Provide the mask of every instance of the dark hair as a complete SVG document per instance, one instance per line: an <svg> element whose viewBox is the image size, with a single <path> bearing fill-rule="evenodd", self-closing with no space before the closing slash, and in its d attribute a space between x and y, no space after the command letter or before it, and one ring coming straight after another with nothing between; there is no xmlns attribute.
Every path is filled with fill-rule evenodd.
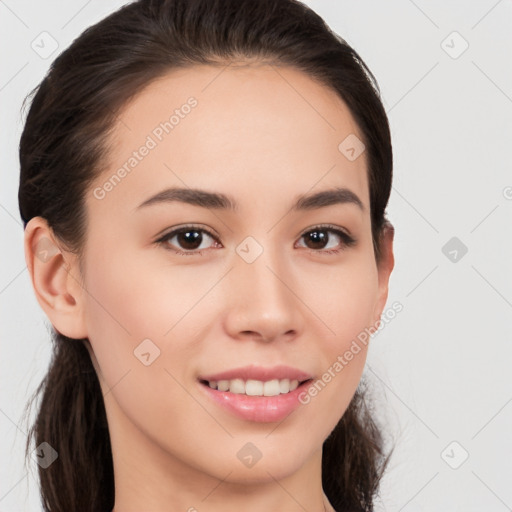
<svg viewBox="0 0 512 512"><path fill-rule="evenodd" d="M82 33L52 64L45 78L24 100L32 99L20 143L20 166L19 208L24 225L35 216L43 217L66 248L80 257L86 234L85 195L91 183L108 165L108 137L116 123L116 116L122 107L151 82L173 69L205 64L224 66L232 61L252 60L293 67L336 92L346 104L360 129L366 148L373 244L376 261L380 260L380 236L388 222L385 213L392 182L392 150L388 120L381 101L378 84L361 57L312 10L297 0L140 0L126 5ZM73 340L52 329L53 353L48 372L30 400L42 393L42 400L27 440L27 455L33 437L37 446L45 440L58 451L58 459L46 469L38 468L44 510L53 512L85 511L111 511L114 505L114 476L109 433L101 388L86 346L87 339ZM371 511L388 458L384 453L384 440L360 385L344 415L323 445L322 482L327 497L337 510Z"/></svg>

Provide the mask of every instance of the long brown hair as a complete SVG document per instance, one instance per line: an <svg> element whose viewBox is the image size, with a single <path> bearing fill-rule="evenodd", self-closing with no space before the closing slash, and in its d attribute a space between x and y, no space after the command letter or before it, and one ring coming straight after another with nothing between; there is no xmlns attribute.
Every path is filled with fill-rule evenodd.
<svg viewBox="0 0 512 512"><path fill-rule="evenodd" d="M20 144L20 166L19 207L24 226L35 216L43 217L66 248L80 256L86 230L85 195L91 182L106 168L108 152L107 137L116 124L116 113L147 84L172 70L200 64L225 65L233 60L257 59L298 69L336 92L349 108L363 136L367 157L373 245L377 263L381 257L380 236L388 222L385 215L392 182L392 150L388 120L381 101L378 84L361 57L312 10L297 0L139 0L126 5L82 33L52 64L45 78L24 100L31 100ZM115 496L112 453L102 392L86 346L88 339L70 339L52 329L53 354L48 372L27 405L41 394L41 401L27 440L26 451L28 457L31 442L47 442L58 451L58 459L46 469L38 467L43 510L57 512L76 510L95 512L112 510ZM363 379L344 415L323 445L322 482L327 497L338 511L371 511L388 458L385 454L383 435L369 406L367 393L362 389Z"/></svg>

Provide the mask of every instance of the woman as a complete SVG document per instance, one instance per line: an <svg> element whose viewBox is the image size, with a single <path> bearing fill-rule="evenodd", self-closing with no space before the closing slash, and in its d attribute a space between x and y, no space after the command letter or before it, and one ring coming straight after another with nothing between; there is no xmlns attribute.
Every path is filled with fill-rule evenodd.
<svg viewBox="0 0 512 512"><path fill-rule="evenodd" d="M389 276L393 268L393 228L384 215L392 182L392 151L388 123L375 79L357 53L329 29L318 15L296 0L141 0L127 5L84 32L55 62L33 96L20 144L20 211L25 227L25 255L36 297L52 325L55 347L50 369L37 391L43 398L31 434L44 464L38 466L44 510L130 511L151 510L340 511L371 510L386 463L382 435L365 403L361 382L368 342L353 344L378 324L387 300Z"/></svg>

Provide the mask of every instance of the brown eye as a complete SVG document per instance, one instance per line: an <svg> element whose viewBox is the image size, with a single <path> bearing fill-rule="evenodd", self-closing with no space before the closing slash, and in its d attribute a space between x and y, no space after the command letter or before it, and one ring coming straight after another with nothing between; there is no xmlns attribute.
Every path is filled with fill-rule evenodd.
<svg viewBox="0 0 512 512"><path fill-rule="evenodd" d="M218 239L211 233L203 228L199 228L194 226L186 226L169 232L156 241L156 243L163 244L165 249L173 252L179 255L201 255L204 250L212 247L211 240L218 244ZM318 226L307 231L301 236L305 241L305 247L315 253L326 254L335 254L355 244L356 240L343 231L333 226Z"/></svg>
<svg viewBox="0 0 512 512"><path fill-rule="evenodd" d="M327 253L337 253L342 250L355 244L356 240L346 233L341 230L334 227L326 226L319 226L305 232L301 238L304 238L306 247L314 252ZM334 245L327 247L331 240L334 240ZM339 241L336 243L336 238Z"/></svg>
<svg viewBox="0 0 512 512"><path fill-rule="evenodd" d="M305 236L306 244L309 248L314 249L323 249L329 240L329 235L327 234L327 230L317 230L309 232Z"/></svg>
<svg viewBox="0 0 512 512"><path fill-rule="evenodd" d="M201 254L202 250L209 248L208 239L215 240L217 239L205 229L190 226L171 231L155 242L163 244L165 248L181 255L190 254ZM171 241L175 239L172 243Z"/></svg>
<svg viewBox="0 0 512 512"><path fill-rule="evenodd" d="M175 235L179 246L187 250L194 250L199 248L203 239L203 235L197 230L188 230L180 232Z"/></svg>

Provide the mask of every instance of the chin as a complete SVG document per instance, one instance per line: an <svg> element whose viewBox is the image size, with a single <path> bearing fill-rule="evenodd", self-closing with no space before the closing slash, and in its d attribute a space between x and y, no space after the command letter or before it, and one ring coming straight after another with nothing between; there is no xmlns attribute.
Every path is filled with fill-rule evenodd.
<svg viewBox="0 0 512 512"><path fill-rule="evenodd" d="M314 454L316 450L305 447L303 442L297 443L297 437L293 435L294 443L283 443L283 436L276 437L274 444L265 438L258 439L254 437L252 443L249 436L244 440L237 439L234 443L236 447L233 451L229 450L223 451L222 458L216 466L214 470L216 477L222 480L229 474L227 482L243 484L260 484L289 477L305 466ZM318 454L321 461L321 445ZM231 452L233 456L227 455Z"/></svg>

